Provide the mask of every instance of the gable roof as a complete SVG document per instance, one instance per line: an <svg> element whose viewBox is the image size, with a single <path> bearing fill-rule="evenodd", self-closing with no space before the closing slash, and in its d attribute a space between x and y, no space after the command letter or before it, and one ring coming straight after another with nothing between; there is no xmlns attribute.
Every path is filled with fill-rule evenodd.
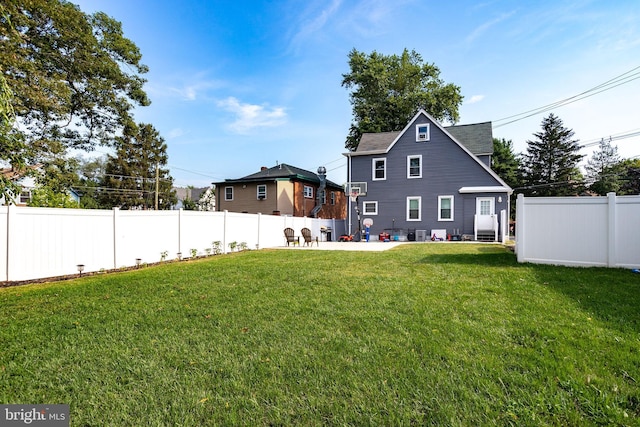
<svg viewBox="0 0 640 427"><path fill-rule="evenodd" d="M469 151L475 155L491 155L493 152L493 144L492 127L491 122L485 122L481 123L442 127L444 129L460 143L466 147ZM400 131L373 133L364 133L356 150L355 153L387 152L399 136L404 131Z"/></svg>
<svg viewBox="0 0 640 427"><path fill-rule="evenodd" d="M236 183L259 182L281 180L287 180L303 181L316 184L320 184L320 179L318 175L307 170L283 163L282 163L270 168L264 167L258 172L236 179L225 179L224 184ZM342 189L343 187L329 180L326 180L326 186Z"/></svg>
<svg viewBox="0 0 640 427"><path fill-rule="evenodd" d="M487 135L491 135L491 122L480 123L475 125L444 127L425 111L421 108L407 124L403 130L399 132L385 132L386 135L376 134L367 134L379 136L368 137L364 140L371 147L370 151L366 145L361 151L359 145L355 152L344 153L348 157L355 156L388 153L404 133L408 131L420 116L423 115L432 123L445 133L449 138L463 150L505 188L511 192L511 188L488 166L477 157L477 155L484 154L490 154L494 151L492 149L487 153L481 153L475 154L464 144L459 141L449 130L453 127L469 127L458 131L453 131L464 137L470 137L473 130L472 126L477 126L481 134L477 141L472 137L471 145L477 148L483 147L490 142L492 148L493 146L493 137L487 138ZM390 138L391 142L383 149L373 147L383 147ZM487 134L487 126L490 133Z"/></svg>

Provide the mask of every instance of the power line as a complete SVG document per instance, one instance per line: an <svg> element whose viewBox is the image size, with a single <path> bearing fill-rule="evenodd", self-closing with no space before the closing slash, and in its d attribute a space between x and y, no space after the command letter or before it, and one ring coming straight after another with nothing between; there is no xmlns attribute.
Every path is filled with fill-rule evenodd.
<svg viewBox="0 0 640 427"><path fill-rule="evenodd" d="M492 121L495 122L507 121L505 123L497 124L492 127L498 128L553 109L559 107L593 96L600 93L614 88L640 78L640 65L607 81L578 94L565 99L554 102L550 104L520 113Z"/></svg>

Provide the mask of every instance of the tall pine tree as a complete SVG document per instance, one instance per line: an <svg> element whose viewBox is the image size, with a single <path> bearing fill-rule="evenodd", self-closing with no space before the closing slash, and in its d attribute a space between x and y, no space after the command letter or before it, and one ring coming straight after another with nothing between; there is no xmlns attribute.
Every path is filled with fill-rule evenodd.
<svg viewBox="0 0 640 427"><path fill-rule="evenodd" d="M167 147L157 131L149 124L141 124L135 129L128 129L123 137L118 138L118 147L116 156L109 156L106 167L105 174L101 187L101 204L124 209L154 209L156 204L156 188L157 194L158 209L168 209L177 202L176 194L173 188L173 179L166 168L168 157L166 151Z"/></svg>
<svg viewBox="0 0 640 427"><path fill-rule="evenodd" d="M585 167L586 173L591 182L589 189L599 195L605 195L610 192L618 192L620 188L621 184L619 173L621 173L620 158L617 151L617 147L612 146L610 142L603 139L600 141L598 150L594 152L592 156Z"/></svg>
<svg viewBox="0 0 640 427"><path fill-rule="evenodd" d="M579 153L580 147L577 140L573 139L574 131L564 127L561 119L552 113L548 117L544 118L541 125L543 130L534 134L536 139L528 142L527 152L523 156L523 178L524 194L531 196L559 196L578 195L582 190L582 178L577 165L584 156Z"/></svg>

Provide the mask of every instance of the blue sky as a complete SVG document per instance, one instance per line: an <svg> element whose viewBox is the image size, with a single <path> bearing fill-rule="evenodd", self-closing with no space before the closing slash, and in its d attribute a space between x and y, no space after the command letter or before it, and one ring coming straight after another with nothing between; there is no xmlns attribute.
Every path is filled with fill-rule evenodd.
<svg viewBox="0 0 640 427"><path fill-rule="evenodd" d="M348 91L341 86L342 74L349 72L347 55L352 48L368 53L400 54L404 48L416 50L426 61L439 67L443 81L460 86L464 97L459 124L493 121L493 136L513 141L516 152L523 152L544 118L553 111L583 144L612 136L622 157L640 156L640 135L624 137L640 130L640 75L640 5L636 0L596 1L484 1L389 0L263 1L73 0L86 12L103 11L122 23L125 35L137 44L143 55L143 63L150 67L145 88L153 105L135 110L136 121L153 124L167 142L171 173L177 186L204 186L214 181L241 177L283 162L313 171L324 164L330 179L342 185L346 180L345 140L352 118ZM556 108L507 124L506 117L530 111L580 94L621 75L622 84ZM592 146L582 153L591 154Z"/></svg>

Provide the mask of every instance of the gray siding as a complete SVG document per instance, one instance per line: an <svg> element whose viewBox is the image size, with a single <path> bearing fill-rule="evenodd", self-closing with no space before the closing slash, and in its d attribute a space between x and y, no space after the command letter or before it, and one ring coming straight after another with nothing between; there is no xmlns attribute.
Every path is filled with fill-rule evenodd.
<svg viewBox="0 0 640 427"><path fill-rule="evenodd" d="M386 228L416 229L420 230L447 229L448 234L454 229L459 229L464 234L473 234L473 219L476 208L476 197L495 197L496 203L495 210L497 214L503 209L507 209L508 198L505 193L487 194L459 194L460 187L497 186L502 185L469 154L453 141L432 122L430 129L430 142L415 142L415 124L430 122L425 116L420 116L405 132L387 154L376 154L351 157L351 180L368 182L367 195L359 200L361 210L365 201L378 201L378 215L368 215L363 213L362 217L370 217L375 221L371 231L374 235ZM454 197L454 221L438 221L438 196L450 195ZM421 221L406 221L407 196L421 196ZM422 155L422 178L407 179L407 156ZM386 158L386 180L372 181L372 162L373 158ZM352 212L353 232L357 228L355 212ZM502 197L502 202L498 204L498 197Z"/></svg>

